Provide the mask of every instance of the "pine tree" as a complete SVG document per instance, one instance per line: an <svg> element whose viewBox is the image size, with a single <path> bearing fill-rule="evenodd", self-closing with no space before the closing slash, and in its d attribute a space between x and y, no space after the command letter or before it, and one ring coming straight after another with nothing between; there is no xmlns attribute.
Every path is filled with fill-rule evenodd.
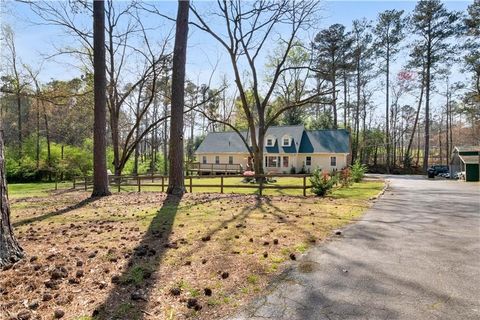
<svg viewBox="0 0 480 320"><path fill-rule="evenodd" d="M429 162L430 140L430 104L431 92L434 80L434 76L433 72L435 67L451 58L456 49L448 40L459 33L459 14L454 12L447 11L440 0L421 0L416 6L412 16L413 31L418 35L419 39L415 43L414 50L417 54L417 59L425 60L425 136L423 166L424 170L427 170Z"/></svg>
<svg viewBox="0 0 480 320"><path fill-rule="evenodd" d="M187 47L189 4L189 0L178 0L178 9L176 23L176 32L173 58L171 106L172 109L171 114L170 139L169 156L170 169L169 174L169 185L166 193L177 195L181 195L185 192L184 179L184 142L183 137L184 121L183 117L184 109L184 98L185 92L184 88L185 82L186 53Z"/></svg>
<svg viewBox="0 0 480 320"><path fill-rule="evenodd" d="M345 26L338 24L333 24L328 28L320 31L315 37L313 45L316 55L317 77L320 81L324 80L330 83L330 88L332 92L330 104L332 106L333 124L333 128L338 128L337 95L337 84L340 73L345 67L345 53L352 44L352 40L345 31Z"/></svg>
<svg viewBox="0 0 480 320"><path fill-rule="evenodd" d="M104 0L93 1L94 40L94 130L94 163L93 188L92 197L100 197L110 195L108 184L108 179L106 161L106 78L105 55L105 19Z"/></svg>
<svg viewBox="0 0 480 320"><path fill-rule="evenodd" d="M390 66L396 55L400 49L400 44L404 37L404 28L406 20L402 16L404 11L390 10L379 13L376 25L373 30L375 36L374 47L376 51L376 54L383 62L382 70L385 74L386 79L385 88L385 117L386 115L385 126L386 164L387 174L390 170L391 141L390 136L390 121L389 117L390 113L389 107L390 101Z"/></svg>

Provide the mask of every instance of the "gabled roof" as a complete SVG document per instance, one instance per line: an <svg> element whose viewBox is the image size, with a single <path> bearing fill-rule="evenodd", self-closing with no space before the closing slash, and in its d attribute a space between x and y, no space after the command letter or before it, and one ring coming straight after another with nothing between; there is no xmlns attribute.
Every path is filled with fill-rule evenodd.
<svg viewBox="0 0 480 320"><path fill-rule="evenodd" d="M350 145L349 131L342 129L338 130L323 130L305 131L304 137L300 146L300 153L350 153Z"/></svg>
<svg viewBox="0 0 480 320"><path fill-rule="evenodd" d="M264 147L264 153L350 153L350 143L349 132L343 129L337 130L315 130L309 131L305 130L304 125L298 126L278 126L269 128L265 136L271 135L276 138L275 145L271 147ZM224 132L212 132L207 135L204 140L197 149L195 153L247 153L248 149L238 134L233 131L228 131ZM292 144L288 147L281 147L281 140L286 134L292 138ZM241 133L249 143L250 140L247 131Z"/></svg>
<svg viewBox="0 0 480 320"><path fill-rule="evenodd" d="M470 155L480 154L480 146L456 146L454 149L454 151L458 151L459 154Z"/></svg>
<svg viewBox="0 0 480 320"><path fill-rule="evenodd" d="M205 138L199 146L196 151L196 153L248 153L249 151L240 137L236 132L232 131L227 131L223 132L209 132ZM242 132L242 136L246 137L246 132Z"/></svg>

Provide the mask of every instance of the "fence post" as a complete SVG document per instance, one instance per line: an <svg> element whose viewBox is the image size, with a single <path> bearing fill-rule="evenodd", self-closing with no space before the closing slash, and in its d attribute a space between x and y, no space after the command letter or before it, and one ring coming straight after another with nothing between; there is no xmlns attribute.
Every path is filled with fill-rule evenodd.
<svg viewBox="0 0 480 320"><path fill-rule="evenodd" d="M213 170L214 166L212 162L211 166L211 170L210 174L212 175L215 173L213 172L214 168Z"/></svg>
<svg viewBox="0 0 480 320"><path fill-rule="evenodd" d="M190 184L189 188L189 192L192 193L192 176L189 176L189 180Z"/></svg>
<svg viewBox="0 0 480 320"><path fill-rule="evenodd" d="M117 178L117 185L118 183L117 188L118 194L121 190L121 178L119 178L121 177Z"/></svg>
<svg viewBox="0 0 480 320"><path fill-rule="evenodd" d="M84 188L86 192L87 190L87 178L85 175L84 180L85 178L84 184Z"/></svg>
<svg viewBox="0 0 480 320"><path fill-rule="evenodd" d="M137 180L138 192L141 192L141 187L140 178L137 174Z"/></svg>
<svg viewBox="0 0 480 320"><path fill-rule="evenodd" d="M303 196L306 196L306 176L303 176Z"/></svg>
<svg viewBox="0 0 480 320"><path fill-rule="evenodd" d="M224 178L225 177L221 176L221 192L223 195L224 191Z"/></svg>
<svg viewBox="0 0 480 320"><path fill-rule="evenodd" d="M77 188L76 187L76 180L74 175L73 177L73 189Z"/></svg>
<svg viewBox="0 0 480 320"><path fill-rule="evenodd" d="M264 177L262 177L260 178L259 191L259 196L263 196L263 189Z"/></svg>
<svg viewBox="0 0 480 320"><path fill-rule="evenodd" d="M164 176L161 177L162 185L162 192L164 192Z"/></svg>

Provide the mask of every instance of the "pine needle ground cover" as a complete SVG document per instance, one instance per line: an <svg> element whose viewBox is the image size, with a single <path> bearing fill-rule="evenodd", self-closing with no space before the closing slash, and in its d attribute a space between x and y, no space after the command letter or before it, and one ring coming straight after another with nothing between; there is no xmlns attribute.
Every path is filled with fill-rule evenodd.
<svg viewBox="0 0 480 320"><path fill-rule="evenodd" d="M371 204L370 199L380 193L384 185L382 181L366 181L347 188L338 189L325 198L275 195L258 198L254 195L205 193L186 194L183 198L174 198L155 192L122 192L103 199L89 200L87 192L62 190L45 194L43 190L33 198L26 193L12 197L12 217L16 233L28 256L8 270L0 270L0 313L12 318L29 314L31 319L48 319L61 316L66 319L215 319L227 315L262 292L270 281L289 265L294 264L309 247L322 242L336 229L360 217Z"/></svg>

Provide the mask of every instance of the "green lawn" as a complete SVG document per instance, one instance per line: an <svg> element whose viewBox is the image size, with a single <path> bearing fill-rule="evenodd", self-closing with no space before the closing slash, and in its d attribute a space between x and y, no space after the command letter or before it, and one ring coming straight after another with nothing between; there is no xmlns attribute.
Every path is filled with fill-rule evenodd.
<svg viewBox="0 0 480 320"><path fill-rule="evenodd" d="M10 198L40 197L47 196L51 191L55 190L55 182L38 182L36 183L16 183L8 184L8 194ZM57 184L59 190L63 189L67 189L72 187L72 182L62 182Z"/></svg>
<svg viewBox="0 0 480 320"><path fill-rule="evenodd" d="M31 183L9 184L9 194L10 198L38 197L47 196L55 187L55 183ZM336 188L330 195L335 198L353 198L358 199L365 198L365 195L380 191L383 186L383 182L379 181L369 181L355 184L348 188ZM220 178L193 178L192 181L193 188L192 189L194 193L204 192L215 193L220 193ZM276 182L264 184L268 187L281 186L303 186L303 178L289 177L275 178ZM264 189L263 195L274 195L303 196L303 189ZM258 194L258 188L224 187L224 193L245 194ZM161 192L161 186L149 186L149 184L160 184L162 180L143 180L141 189L142 191ZM242 182L242 178L234 177L230 178L224 178L224 185L237 186L258 186L258 184ZM72 188L72 182L63 182L58 184L58 190ZM122 186L120 191L137 191L137 186ZM112 184L111 189L112 192L117 192L117 187ZM190 182L187 178L185 184L188 192ZM313 195L309 188L306 195ZM78 189L82 190L82 184L79 183ZM307 186L310 186L310 182L307 177ZM168 180L165 180L165 189L168 184ZM135 180L128 183L136 184Z"/></svg>

